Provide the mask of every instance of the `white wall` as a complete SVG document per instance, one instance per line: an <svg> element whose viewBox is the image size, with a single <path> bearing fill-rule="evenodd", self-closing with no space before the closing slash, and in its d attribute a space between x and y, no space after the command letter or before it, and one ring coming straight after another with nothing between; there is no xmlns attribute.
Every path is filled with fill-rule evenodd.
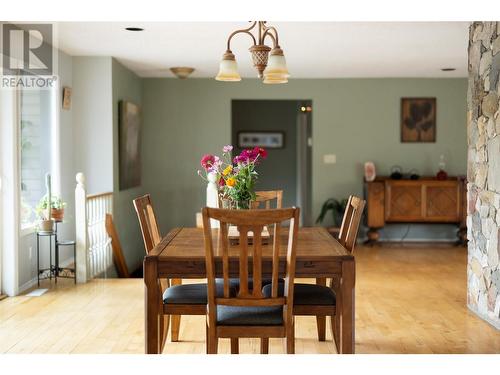
<svg viewBox="0 0 500 375"><path fill-rule="evenodd" d="M112 124L113 120L112 105L112 61L111 57L73 57L73 94L72 113L74 146L73 151L76 170L85 174L86 180L87 194L93 194L113 191L113 133Z"/></svg>

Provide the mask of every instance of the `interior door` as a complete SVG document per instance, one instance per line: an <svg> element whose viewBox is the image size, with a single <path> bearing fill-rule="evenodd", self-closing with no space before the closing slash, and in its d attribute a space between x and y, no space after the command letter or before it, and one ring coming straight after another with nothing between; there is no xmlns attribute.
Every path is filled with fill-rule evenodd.
<svg viewBox="0 0 500 375"><path fill-rule="evenodd" d="M240 153L245 148L253 147L251 141L253 133L257 145L260 137L268 135L275 136L283 140L270 147L266 147L268 158L258 166L259 177L256 190L283 190L283 207L297 206L301 208L302 222L306 225L310 222L311 166L311 144L310 140L311 128L311 112L301 111L301 107L310 106L310 101L286 100L232 100L232 142L234 146L233 155Z"/></svg>

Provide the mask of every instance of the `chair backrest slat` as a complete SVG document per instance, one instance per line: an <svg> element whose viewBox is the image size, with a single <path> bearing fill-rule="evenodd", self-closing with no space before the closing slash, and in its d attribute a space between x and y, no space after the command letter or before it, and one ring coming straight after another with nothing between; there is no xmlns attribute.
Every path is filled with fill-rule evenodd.
<svg viewBox="0 0 500 375"><path fill-rule="evenodd" d="M252 253L253 267L252 271L253 279L253 289L252 294L254 298L261 298L263 297L261 289L262 287L262 235L263 226L255 226L253 232L253 255Z"/></svg>
<svg viewBox="0 0 500 375"><path fill-rule="evenodd" d="M362 215L366 202L366 201L358 197L351 195L348 200L342 223L339 234L339 241L349 252L353 251L356 241L360 223Z"/></svg>
<svg viewBox="0 0 500 375"><path fill-rule="evenodd" d="M243 298L248 297L248 241L248 226L238 226L239 236L239 247L240 251L239 256L239 277L240 281L238 297ZM222 242L226 239L221 238Z"/></svg>
<svg viewBox="0 0 500 375"><path fill-rule="evenodd" d="M278 296L278 290L279 268L279 257L280 249L281 227L281 223L277 223L274 227L273 240L273 252L272 275L272 297L275 298Z"/></svg>
<svg viewBox="0 0 500 375"><path fill-rule="evenodd" d="M261 208L268 209L274 208L278 209L282 208L282 202L283 190L273 190L271 191L258 191L254 194L256 194L256 200L251 202L251 209L259 209ZM275 200L275 207L271 207L271 202ZM264 207L261 205L264 204Z"/></svg>
<svg viewBox="0 0 500 375"><path fill-rule="evenodd" d="M209 314L216 310L216 304L240 306L259 306L282 305L287 304L290 299L289 293L293 293L293 283L295 268L295 250L298 230L299 208L260 210L229 210L205 207L202 211L203 216L208 286L208 308ZM264 298L262 292L262 282L264 251L262 243L262 234L263 226L274 225L275 227L272 249L272 293L271 298ZM281 235L281 222L290 221L290 226L287 250L286 280L290 281L290 288L286 290L284 296L278 297L279 256ZM215 290L215 259L213 248L212 230L210 226L210 218L220 222L218 239L218 245L222 253L222 260L224 284L224 298L216 298ZM239 291L236 297L230 296L228 288L230 275L228 253L232 249L231 254L238 254L238 259L240 284ZM235 225L239 233L237 245L233 245L229 242L227 225ZM250 276L253 280L253 287L249 289L249 282ZM252 245L248 244L250 231L251 235ZM251 273L248 267L251 263Z"/></svg>
<svg viewBox="0 0 500 375"><path fill-rule="evenodd" d="M224 283L223 288L224 288L223 292L225 298L229 298L230 289L229 278L229 258L228 241L221 241L221 238L226 238L228 235L228 223L220 223L220 235L218 239L223 259L223 275Z"/></svg>
<svg viewBox="0 0 500 375"><path fill-rule="evenodd" d="M140 225L145 247L146 253L149 253L161 240L161 234L159 229L154 211L151 200L150 196L151 195L147 194L143 196L133 200L134 206L137 213Z"/></svg>

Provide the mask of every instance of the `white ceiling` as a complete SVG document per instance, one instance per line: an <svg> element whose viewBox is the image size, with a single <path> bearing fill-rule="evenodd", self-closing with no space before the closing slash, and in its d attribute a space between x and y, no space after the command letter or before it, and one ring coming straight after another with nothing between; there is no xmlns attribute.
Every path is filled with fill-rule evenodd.
<svg viewBox="0 0 500 375"><path fill-rule="evenodd" d="M281 46L284 51L292 78L398 77L467 77L468 22L364 22L360 23L346 22L268 22L277 27ZM191 77L215 77L220 59L226 48L227 37L234 30L249 25L244 22L191 23L171 22L165 23L59 22L57 30L59 48L70 55L99 56L112 56L141 77L172 77L168 68L174 66L190 66L196 69ZM251 43L249 36L242 34L234 38L231 47L236 57L242 77L257 77L248 50ZM144 27L143 32L131 32L123 29L129 26ZM455 72L441 72L444 67L457 68Z"/></svg>

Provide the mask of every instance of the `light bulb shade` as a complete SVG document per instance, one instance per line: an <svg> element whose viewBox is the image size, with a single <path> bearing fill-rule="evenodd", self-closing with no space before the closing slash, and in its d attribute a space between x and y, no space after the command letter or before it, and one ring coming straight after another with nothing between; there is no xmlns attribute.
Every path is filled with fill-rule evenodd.
<svg viewBox="0 0 500 375"><path fill-rule="evenodd" d="M285 83L288 81L287 79L290 75L287 68L285 58L282 51L278 46L272 50L268 62L267 66L263 73L264 79L264 83Z"/></svg>
<svg viewBox="0 0 500 375"><path fill-rule="evenodd" d="M269 76L264 76L263 83L266 84L279 84L286 83L288 82L288 78L286 76L280 75L273 76L267 75Z"/></svg>
<svg viewBox="0 0 500 375"><path fill-rule="evenodd" d="M220 62L219 71L215 79L219 81L227 81L232 82L241 81L241 78L239 74L237 64L234 55L229 51L224 54L223 58Z"/></svg>

